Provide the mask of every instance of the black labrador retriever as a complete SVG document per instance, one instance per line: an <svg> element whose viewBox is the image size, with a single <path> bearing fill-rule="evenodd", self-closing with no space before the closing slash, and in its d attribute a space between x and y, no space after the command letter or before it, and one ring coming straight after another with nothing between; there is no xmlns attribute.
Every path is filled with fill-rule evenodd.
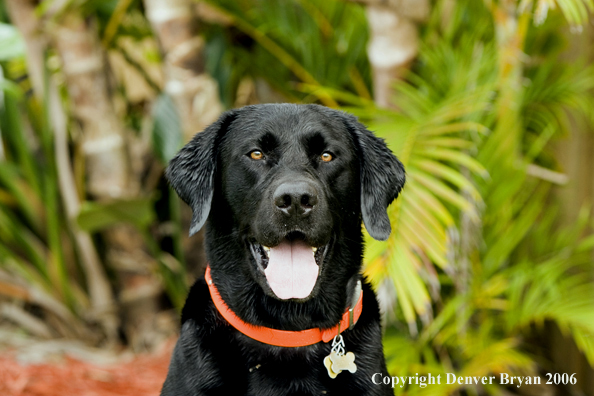
<svg viewBox="0 0 594 396"><path fill-rule="evenodd" d="M377 138L351 115L317 105L265 104L228 111L186 145L169 164L166 175L175 191L193 210L190 234L197 232L206 223L206 250L209 263L206 279L199 279L192 288L182 313L182 328L161 394L165 396L216 395L392 395L391 387L377 384L387 373L382 347L379 309L374 292L360 274L363 248L361 220L374 239L386 240L391 230L386 208L398 195L405 182L404 168L381 139Z"/></svg>

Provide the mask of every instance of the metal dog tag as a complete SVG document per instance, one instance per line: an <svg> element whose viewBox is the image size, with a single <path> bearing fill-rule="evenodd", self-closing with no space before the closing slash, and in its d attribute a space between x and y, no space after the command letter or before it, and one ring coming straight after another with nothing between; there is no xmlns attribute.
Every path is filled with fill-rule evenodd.
<svg viewBox="0 0 594 396"><path fill-rule="evenodd" d="M346 370L352 373L356 373L357 367L354 362L355 356L353 352L349 352L343 355L338 355L331 353L330 358L332 361L332 367L333 371L338 371L338 372Z"/></svg>
<svg viewBox="0 0 594 396"><path fill-rule="evenodd" d="M334 372L332 368L332 362L330 354L329 356L324 357L324 366L327 368L328 374L332 379L336 378L337 376L341 371L337 372Z"/></svg>
<svg viewBox="0 0 594 396"><path fill-rule="evenodd" d="M324 364L328 371L329 376L334 379L340 373L344 370L355 373L357 369L355 362L354 364L355 355L352 351L345 354L343 335L339 334L333 338L332 349L329 355L324 360Z"/></svg>

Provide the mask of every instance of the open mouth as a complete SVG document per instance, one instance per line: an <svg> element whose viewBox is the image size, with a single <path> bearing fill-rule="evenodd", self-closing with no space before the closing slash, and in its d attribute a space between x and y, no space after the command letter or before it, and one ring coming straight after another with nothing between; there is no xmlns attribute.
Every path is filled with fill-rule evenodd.
<svg viewBox="0 0 594 396"><path fill-rule="evenodd" d="M305 242L305 235L299 232L291 232L275 247L264 246L254 241L250 242L250 249L259 269L265 276L269 286L275 295L281 299L303 299L310 295L316 283L320 267L325 258L329 244L318 247L312 247Z"/></svg>

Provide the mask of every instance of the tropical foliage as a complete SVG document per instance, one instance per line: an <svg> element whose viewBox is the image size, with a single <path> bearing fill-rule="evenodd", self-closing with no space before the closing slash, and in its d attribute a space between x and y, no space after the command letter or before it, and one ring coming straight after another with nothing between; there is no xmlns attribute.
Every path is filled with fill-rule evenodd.
<svg viewBox="0 0 594 396"><path fill-rule="evenodd" d="M407 184L400 198L389 209L394 232L386 243L366 238L365 272L379 293L386 316L385 348L390 371L398 375L455 372L459 375L479 376L502 372L537 376L543 369L542 357L530 341L553 323L572 338L594 367L594 286L591 273L594 242L592 215L587 206L570 227L558 224L560 201L555 193L567 179L559 170L551 143L577 123L592 123L594 68L583 63L563 61L565 26L577 35L594 7L591 0L479 1L434 1L429 19L421 27L419 55L404 79L396 82L392 108L378 108L373 100L371 69L365 53L368 38L364 8L350 2L302 0L245 1L209 0L201 31L205 39L205 68L217 81L224 106L270 98L338 106L357 115L389 144L407 168ZM135 101L124 78L114 78L114 98L131 139L128 143L146 156L139 176L142 195L99 203L89 195L85 181L85 163L77 142L80 125L71 121L67 154L82 205L74 220L67 216L58 150L60 139L51 120L51 84L58 84L60 97L67 110L72 103L58 53L49 45L42 60L45 92L32 94L23 41L0 6L0 138L0 300L5 301L1 314L38 336L69 336L100 343L110 331L104 316L118 307L102 307L93 302L93 278L81 250L80 232L91 236L106 278L118 293L120 275L101 251L111 241L105 230L124 222L141 234L151 276L159 278L172 306L180 307L189 282L180 204L168 191L161 177L162 167L183 142L178 112L154 70L166 67L156 54L153 33L139 1L67 2L60 14L49 0L40 4L37 14L52 13L43 28L52 31L62 15L73 10L95 20L105 53L120 55L128 71L145 82L149 93ZM463 385L397 388L397 394L453 394ZM463 389L469 394L498 393L496 386ZM130 41L145 50L131 53ZM252 99L241 98L248 85Z"/></svg>
<svg viewBox="0 0 594 396"><path fill-rule="evenodd" d="M559 61L559 47L539 47L543 35L558 39L557 22L535 28L524 14L506 13L495 4L489 9L474 2L458 2L449 24L442 29L438 26L439 4L434 11L434 18L427 28L418 63L406 81L399 84L397 107L413 125L398 129L399 119L378 120L370 111L364 111L408 164L409 184L402 199L393 212L397 232L387 246L369 251L368 273L381 283L386 276L392 281L405 319L414 330L414 311L423 318L431 309L429 294L414 274L429 280L426 285L434 288L436 316L415 339L389 330L386 345L393 349L391 367L396 372L447 372L454 368L462 375L483 375L500 372L538 373L534 362L521 343L534 325L542 329L546 320L555 321L563 330L569 332L592 364L594 356L590 340L594 330L593 293L590 268L592 236L581 238L592 223L590 213L585 208L575 228L555 230L555 204L551 202L551 186L559 180L547 141L568 130L567 109L582 118L590 116L594 69L581 66L570 66ZM421 389L419 394L449 394L460 385ZM500 13L512 21L518 30L510 32L495 17ZM432 268L433 263L445 271L446 278ZM520 50L526 52L532 62L523 61ZM445 217L446 212L458 218Z"/></svg>

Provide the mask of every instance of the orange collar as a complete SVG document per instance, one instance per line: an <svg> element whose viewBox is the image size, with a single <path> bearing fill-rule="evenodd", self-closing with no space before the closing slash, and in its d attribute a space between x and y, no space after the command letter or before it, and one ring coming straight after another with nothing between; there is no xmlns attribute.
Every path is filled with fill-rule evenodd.
<svg viewBox="0 0 594 396"><path fill-rule="evenodd" d="M353 309L349 309L343 314L342 319L337 325L329 329L314 328L300 331L293 331L279 330L266 327L253 325L245 322L236 315L226 304L221 297L211 277L210 270L210 266L207 266L205 277L213 301L215 306L219 312L232 326L245 335L251 338L266 344L284 347L300 347L315 344L322 341L327 343L335 337L338 333L348 329L350 324L354 325L360 317L362 310L362 304L363 292L361 291L357 303ZM354 314L351 319L350 314Z"/></svg>

